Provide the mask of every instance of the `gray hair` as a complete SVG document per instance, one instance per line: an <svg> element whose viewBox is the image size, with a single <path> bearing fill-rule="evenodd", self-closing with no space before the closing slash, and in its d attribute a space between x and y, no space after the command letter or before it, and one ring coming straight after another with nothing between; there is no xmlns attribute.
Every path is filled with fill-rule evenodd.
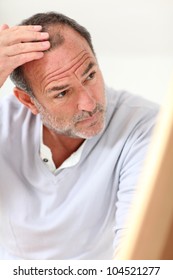
<svg viewBox="0 0 173 280"><path fill-rule="evenodd" d="M49 12L47 13L39 13L34 15L29 18L22 21L19 25L41 25L42 27L42 31L46 31L50 33L49 34L50 48L46 52L50 51L58 46L64 42L64 38L56 29L56 33L54 27L58 27L67 26L71 28L81 35L87 42L91 49L94 55L95 55L94 49L92 43L91 36L87 29L79 24L74 20L62 14L53 12ZM28 93L29 95L33 96L33 93L31 87L24 74L23 68L22 65L13 70L13 71L10 76L11 79L16 86L21 89Z"/></svg>

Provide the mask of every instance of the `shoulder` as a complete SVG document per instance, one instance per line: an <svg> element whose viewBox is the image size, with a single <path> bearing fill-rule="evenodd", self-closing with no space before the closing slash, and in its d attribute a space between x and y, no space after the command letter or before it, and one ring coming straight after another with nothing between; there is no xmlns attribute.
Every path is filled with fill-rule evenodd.
<svg viewBox="0 0 173 280"><path fill-rule="evenodd" d="M132 94L132 93L125 91L117 91L111 88L106 88L108 115L113 118L115 116L117 121L119 120L123 121L130 122L130 120L134 120L136 122L144 120L150 120L155 119L158 113L160 108L158 104L155 103L140 96Z"/></svg>
<svg viewBox="0 0 173 280"><path fill-rule="evenodd" d="M17 99L13 94L9 94L9 95L1 97L0 102L0 110L3 114L4 111L4 113L8 110L19 110L24 107ZM0 116L3 117L3 115ZM9 114L9 111L8 112Z"/></svg>
<svg viewBox="0 0 173 280"><path fill-rule="evenodd" d="M14 94L9 94L0 98L0 111L5 114L6 113L8 113L9 117L12 113L14 117L15 112L16 113L19 114L19 112L23 113L24 114L32 114L30 110L25 106L16 98ZM0 119L2 117L4 117L4 115L0 115Z"/></svg>
<svg viewBox="0 0 173 280"><path fill-rule="evenodd" d="M111 88L107 87L106 88L106 93L108 100L108 104L109 106L113 106L117 109L121 107L130 110L141 109L141 110L158 111L159 107L159 105L138 95L136 95L124 90L117 91Z"/></svg>
<svg viewBox="0 0 173 280"><path fill-rule="evenodd" d="M2 98L0 101L0 128L1 134L2 136L2 132L10 133L14 130L20 129L23 127L23 123L27 121L29 123L32 117L32 113L21 103L17 100L17 98L12 94L7 95L9 96L2 97Z"/></svg>
<svg viewBox="0 0 173 280"><path fill-rule="evenodd" d="M114 143L118 143L123 146L126 144L130 145L134 143L138 139L144 138L150 139L153 130L157 122L157 118L159 110L159 105L156 104L148 100L130 93L126 91L116 91L110 88L106 88L107 103L107 107L106 124L103 136L110 141Z"/></svg>

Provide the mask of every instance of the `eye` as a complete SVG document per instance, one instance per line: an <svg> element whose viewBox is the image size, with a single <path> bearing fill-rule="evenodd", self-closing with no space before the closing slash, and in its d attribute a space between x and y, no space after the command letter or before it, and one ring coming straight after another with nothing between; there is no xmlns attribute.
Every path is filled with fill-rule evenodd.
<svg viewBox="0 0 173 280"><path fill-rule="evenodd" d="M89 74L89 75L86 79L86 81L91 80L95 77L96 72L94 71Z"/></svg>
<svg viewBox="0 0 173 280"><path fill-rule="evenodd" d="M66 90L63 91L55 95L55 98L62 98L66 95L68 91Z"/></svg>

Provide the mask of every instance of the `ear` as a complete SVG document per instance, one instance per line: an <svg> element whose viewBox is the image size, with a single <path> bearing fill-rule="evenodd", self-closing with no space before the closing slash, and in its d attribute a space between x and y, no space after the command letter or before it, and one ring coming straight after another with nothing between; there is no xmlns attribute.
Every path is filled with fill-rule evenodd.
<svg viewBox="0 0 173 280"><path fill-rule="evenodd" d="M33 101L33 98L30 96L24 91L16 87L13 90L14 94L19 101L23 104L29 109L30 109L33 114L36 115L39 113L39 112Z"/></svg>

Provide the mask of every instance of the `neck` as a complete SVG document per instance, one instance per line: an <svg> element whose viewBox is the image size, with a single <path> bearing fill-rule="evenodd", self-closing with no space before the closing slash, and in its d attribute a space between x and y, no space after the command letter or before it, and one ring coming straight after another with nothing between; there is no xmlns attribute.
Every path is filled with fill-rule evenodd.
<svg viewBox="0 0 173 280"><path fill-rule="evenodd" d="M53 160L56 167L57 168L73 153L79 148L84 141L84 139L80 138L73 138L58 134L51 130L43 126L43 143L49 147L52 153Z"/></svg>

